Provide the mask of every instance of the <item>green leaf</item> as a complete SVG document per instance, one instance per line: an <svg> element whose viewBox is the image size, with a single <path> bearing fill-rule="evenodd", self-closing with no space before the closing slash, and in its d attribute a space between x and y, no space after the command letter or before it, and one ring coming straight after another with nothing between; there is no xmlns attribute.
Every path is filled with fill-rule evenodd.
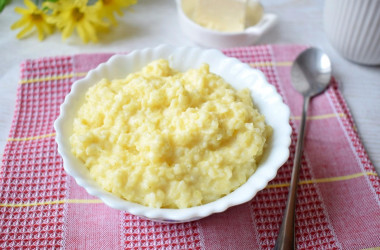
<svg viewBox="0 0 380 250"><path fill-rule="evenodd" d="M10 1L11 0L0 0L0 14L2 12L5 7Z"/></svg>

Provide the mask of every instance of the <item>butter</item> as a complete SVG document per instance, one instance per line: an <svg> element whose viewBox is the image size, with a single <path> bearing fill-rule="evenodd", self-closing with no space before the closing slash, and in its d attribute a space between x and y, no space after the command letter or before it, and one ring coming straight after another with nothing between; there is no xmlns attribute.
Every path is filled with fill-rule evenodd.
<svg viewBox="0 0 380 250"><path fill-rule="evenodd" d="M201 25L207 28L216 30L221 31L240 31L244 30L245 26L245 16L246 0L238 0L234 1L230 0L200 0L196 1L198 5L195 9L194 19Z"/></svg>
<svg viewBox="0 0 380 250"><path fill-rule="evenodd" d="M243 30L258 23L263 14L263 9L260 3L255 0L182 0L182 8L185 14L196 23L206 28L224 32L238 32Z"/></svg>
<svg viewBox="0 0 380 250"><path fill-rule="evenodd" d="M246 12L245 27L246 28L253 26L259 23L259 22L264 14L264 10L263 7L260 2L255 0L256 1L250 0L252 1L248 1L247 6Z"/></svg>

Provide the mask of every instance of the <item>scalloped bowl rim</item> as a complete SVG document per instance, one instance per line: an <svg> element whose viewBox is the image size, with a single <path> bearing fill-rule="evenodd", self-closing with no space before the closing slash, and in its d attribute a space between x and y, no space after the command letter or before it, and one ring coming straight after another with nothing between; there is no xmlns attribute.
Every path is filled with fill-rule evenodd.
<svg viewBox="0 0 380 250"><path fill-rule="evenodd" d="M60 107L60 115L54 123L54 127L56 131L56 141L59 153L62 157L65 171L74 178L79 185L86 189L88 193L97 197L110 207L128 212L141 217L164 222L182 222L196 220L207 216L211 214L225 211L227 208L244 203L252 199L258 191L263 190L276 175L279 168L285 163L289 156L289 148L291 141L291 128L289 124L290 110L283 102L281 97L273 86L268 83L263 73L234 58L228 57L220 51L213 49L204 49L193 47L175 47L167 45L161 45L156 47L132 51L131 53L112 56L107 62L99 64L95 69L89 71L85 77L73 83L71 90ZM266 150L264 158L253 175L249 178L247 182L231 193L211 203L184 209L174 209L152 208L124 200L104 190L93 180L89 176L87 170L79 160L75 158L71 152L68 140L71 130L72 121L87 89L104 77L111 79L122 78L132 72L139 70L148 63L159 58L168 59L172 67L181 71L198 67L204 62L208 62L211 71L220 75L236 89L247 87L250 89L255 105L266 118L266 122L273 127L273 135L269 146Z"/></svg>

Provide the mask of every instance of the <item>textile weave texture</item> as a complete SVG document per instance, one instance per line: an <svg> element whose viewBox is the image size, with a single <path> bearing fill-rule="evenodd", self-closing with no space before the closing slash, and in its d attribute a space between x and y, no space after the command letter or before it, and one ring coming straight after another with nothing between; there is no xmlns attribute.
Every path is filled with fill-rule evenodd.
<svg viewBox="0 0 380 250"><path fill-rule="evenodd" d="M8 142L4 151L0 175L0 248L98 249L270 249L274 247L286 202L302 105L302 97L292 88L290 80L290 68L295 57L306 47L297 45L265 45L227 49L223 51L227 56L235 57L262 71L270 83L275 86L291 110L292 141L289 159L279 170L275 179L249 202L194 222L175 224L156 223L106 206L98 199L90 195L65 173L62 160L57 151L53 123L59 114L59 107L70 90L71 85L100 63L106 61L113 54L85 54L28 60L21 64L21 78L19 84L15 112ZM304 154L301 162L302 166L298 194L296 229L297 245L299 249L357 249L380 247L380 184L379 179L358 137L352 117L339 89L337 81L333 80L331 88L310 102Z"/></svg>

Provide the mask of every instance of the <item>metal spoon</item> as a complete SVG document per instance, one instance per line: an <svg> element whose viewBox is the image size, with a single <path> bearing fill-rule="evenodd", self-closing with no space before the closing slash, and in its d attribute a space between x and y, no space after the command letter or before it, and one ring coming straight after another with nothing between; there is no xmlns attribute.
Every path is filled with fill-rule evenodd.
<svg viewBox="0 0 380 250"><path fill-rule="evenodd" d="M299 177L300 161L303 149L304 134L306 119L306 115L310 99L315 96L323 92L330 83L331 75L331 63L329 58L322 50L315 48L309 48L301 53L296 59L292 66L291 73L292 85L299 93L303 95L304 99L301 123L297 141L296 151L292 173L288 199L282 223L274 250L275 249L295 249L295 215L296 197L298 181Z"/></svg>

